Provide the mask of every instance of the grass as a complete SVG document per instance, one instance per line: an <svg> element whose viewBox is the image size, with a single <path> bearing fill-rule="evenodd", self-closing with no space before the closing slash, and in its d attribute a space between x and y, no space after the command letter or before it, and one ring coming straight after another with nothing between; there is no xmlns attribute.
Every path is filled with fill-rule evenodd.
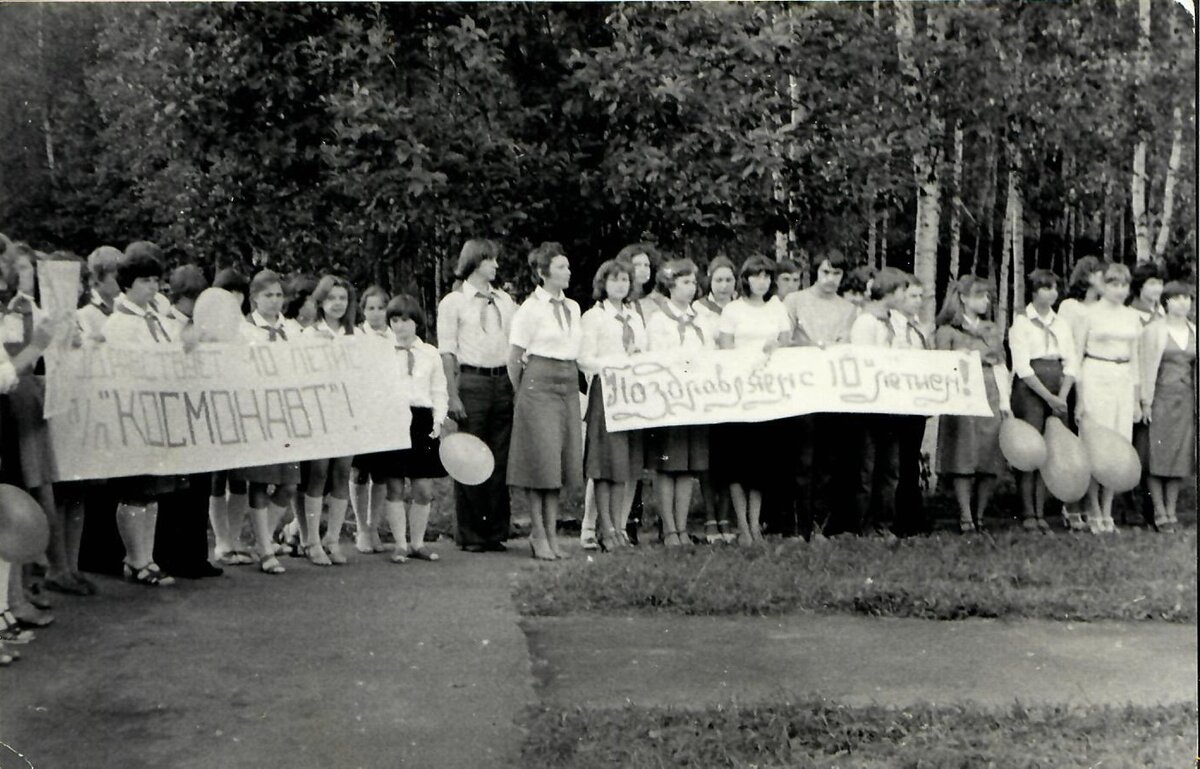
<svg viewBox="0 0 1200 769"><path fill-rule="evenodd" d="M819 701L685 711L660 708L629 707L617 710L590 710L543 707L527 710L522 766L588 769L595 767L804 767L808 769L908 767L925 769L979 767L1025 768L1112 767L1183 767L1195 761L1196 711L1192 704L1152 707L1072 706L1013 706L1006 710L926 705L901 709L878 707L845 707Z"/></svg>
<svg viewBox="0 0 1200 769"><path fill-rule="evenodd" d="M1069 621L1122 620L1196 621L1196 529L1168 536L1130 528L1117 537L1081 535L1037 536L1018 531L968 538L952 535L912 538L890 543L875 539L839 537L817 546L789 539L750 549L702 546L674 549L644 547L523 570L515 592L517 606L526 615L550 616L574 613L671 612L689 615L764 615L814 611L949 620L971 617L1022 617Z"/></svg>

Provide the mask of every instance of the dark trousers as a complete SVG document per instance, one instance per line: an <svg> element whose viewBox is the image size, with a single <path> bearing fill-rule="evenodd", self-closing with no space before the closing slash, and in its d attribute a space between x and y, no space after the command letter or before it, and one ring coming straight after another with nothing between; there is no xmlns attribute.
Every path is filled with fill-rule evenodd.
<svg viewBox="0 0 1200 769"><path fill-rule="evenodd" d="M159 511L155 535L154 552L154 561L168 574L188 575L194 573L208 561L208 504L212 480L210 472L188 476L188 487L163 495L158 501Z"/></svg>
<svg viewBox="0 0 1200 769"><path fill-rule="evenodd" d="M897 433L897 417L890 415L867 414L856 418L855 441L856 454L859 458L858 483L854 499L854 518L855 530L859 533L881 532L890 530L894 522L899 469L899 437Z"/></svg>
<svg viewBox="0 0 1200 769"><path fill-rule="evenodd" d="M813 528L813 470L814 418L811 414L782 419L780 434L785 440L777 448L788 457L786 475L764 489L760 523L766 533L788 536L809 536Z"/></svg>
<svg viewBox="0 0 1200 769"><path fill-rule="evenodd" d="M492 476L480 485L468 487L455 482L456 540L460 546L500 543L508 538L511 515L510 502L506 479L512 425L514 396L511 384L506 375L493 376L467 372L462 372L459 378L459 394L467 417L459 427L462 431L479 437L492 451L495 462Z"/></svg>
<svg viewBox="0 0 1200 769"><path fill-rule="evenodd" d="M79 565L81 571L110 575L121 575L125 549L116 524L117 497L113 487L107 482L78 482L82 488L71 490L81 495L84 501L84 524L80 546Z"/></svg>
<svg viewBox="0 0 1200 769"><path fill-rule="evenodd" d="M896 432L898 436L898 456L899 468L896 494L894 532L900 536L909 536L928 532L932 529L925 514L922 486L922 444L927 423L927 417L915 415L896 417Z"/></svg>
<svg viewBox="0 0 1200 769"><path fill-rule="evenodd" d="M852 512L855 508L859 477L860 448L859 443L860 417L843 413L820 413L812 415L809 454L811 477L808 512L801 515L801 528L808 537L815 530L829 536L858 530L860 521L853 518Z"/></svg>

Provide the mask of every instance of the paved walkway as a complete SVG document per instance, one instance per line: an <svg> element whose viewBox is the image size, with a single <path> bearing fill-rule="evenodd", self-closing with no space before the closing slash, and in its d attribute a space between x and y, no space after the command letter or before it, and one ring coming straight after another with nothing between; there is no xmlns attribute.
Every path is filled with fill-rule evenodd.
<svg viewBox="0 0 1200 769"><path fill-rule="evenodd" d="M850 705L878 704L900 706L922 701L940 703L971 701L1000 707L1014 703L1137 704L1196 702L1197 629L1191 625L972 620L951 622L813 615L783 618L601 617L537 618L523 621L542 698L557 704L615 708L627 704L701 707L736 701L794 700L819 695Z"/></svg>

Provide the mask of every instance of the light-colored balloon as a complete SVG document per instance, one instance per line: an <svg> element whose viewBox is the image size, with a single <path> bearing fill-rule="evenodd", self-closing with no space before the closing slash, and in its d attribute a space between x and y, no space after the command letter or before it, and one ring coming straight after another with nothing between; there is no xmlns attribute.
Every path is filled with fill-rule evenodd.
<svg viewBox="0 0 1200 769"><path fill-rule="evenodd" d="M1045 441L1041 433L1034 427L1023 420L1014 417L1010 417L1003 420L999 434L999 443L1002 454L1014 469L1024 472L1039 470L1046 462L1048 453Z"/></svg>
<svg viewBox="0 0 1200 769"><path fill-rule="evenodd" d="M439 454L443 465L450 477L462 484L470 486L478 485L491 478L495 465L494 456L486 444L476 436L462 432L457 432L442 439Z"/></svg>
<svg viewBox="0 0 1200 769"><path fill-rule="evenodd" d="M1080 425L1080 434L1090 463L1092 476L1103 486L1118 493L1135 489L1141 480L1142 468L1136 449L1123 436L1109 428L1092 420L1084 419Z"/></svg>
<svg viewBox="0 0 1200 769"><path fill-rule="evenodd" d="M1069 503L1078 501L1087 493L1091 478L1091 469L1085 448L1081 440L1073 433L1057 417L1050 417L1047 421L1045 431L1045 440L1047 451L1047 459L1040 471L1042 479L1051 495L1063 502Z"/></svg>
<svg viewBox="0 0 1200 769"><path fill-rule="evenodd" d="M193 313L193 320L202 341L215 342L233 342L242 340L240 326L246 322L241 313L241 308L237 297L230 292L220 288L208 288L202 292L195 302Z"/></svg>
<svg viewBox="0 0 1200 769"><path fill-rule="evenodd" d="M14 564L30 562L46 551L49 539L48 523L45 513L39 504L26 492L12 485L0 484L0 558Z"/></svg>

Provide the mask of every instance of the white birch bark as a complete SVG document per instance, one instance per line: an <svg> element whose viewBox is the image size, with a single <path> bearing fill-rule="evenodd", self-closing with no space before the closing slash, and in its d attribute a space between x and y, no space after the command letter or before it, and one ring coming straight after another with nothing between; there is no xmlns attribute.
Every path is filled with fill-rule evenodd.
<svg viewBox="0 0 1200 769"><path fill-rule="evenodd" d="M953 194L951 203L949 229L950 241L949 266L949 276L952 281L958 278L960 271L961 219L962 203L961 193L962 181L963 143L963 131L960 124L955 126L953 137L953 147L952 174Z"/></svg>
<svg viewBox="0 0 1200 769"><path fill-rule="evenodd" d="M1130 181L1131 207L1135 238L1137 262L1149 261L1152 257L1151 245L1152 241L1151 227L1147 210L1146 190L1147 186L1147 143L1144 136L1137 141L1134 151L1132 176ZM1139 39L1135 81L1140 84L1145 84L1148 73L1150 50L1151 0L1138 0Z"/></svg>
<svg viewBox="0 0 1200 769"><path fill-rule="evenodd" d="M1170 226L1173 215L1175 190L1177 183L1182 157L1182 115L1180 107L1176 107L1173 112L1173 129L1171 149L1166 170L1163 195L1162 213L1156 238L1154 244L1153 257L1160 260L1164 257L1170 234Z"/></svg>

